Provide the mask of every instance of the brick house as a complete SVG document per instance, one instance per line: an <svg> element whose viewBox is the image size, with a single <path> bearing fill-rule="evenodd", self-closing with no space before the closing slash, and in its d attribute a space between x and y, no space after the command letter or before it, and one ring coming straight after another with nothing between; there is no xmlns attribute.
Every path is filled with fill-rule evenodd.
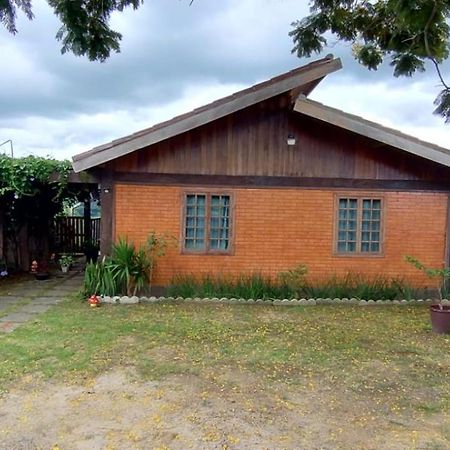
<svg viewBox="0 0 450 450"><path fill-rule="evenodd" d="M371 275L406 276L419 285L425 285L425 280L418 270L404 262L404 255L412 255L431 266L449 265L449 235L450 151L310 100L306 98L325 76L341 68L341 60L328 57L284 74L165 122L75 156L73 162L74 171L89 171L99 178L102 209L102 251L107 252L113 240L123 236L137 243L145 241L150 231L176 236L179 246L170 249L159 263L153 284L165 286L176 273L209 273L236 274L258 272L273 275L304 262L314 276L351 271Z"/></svg>

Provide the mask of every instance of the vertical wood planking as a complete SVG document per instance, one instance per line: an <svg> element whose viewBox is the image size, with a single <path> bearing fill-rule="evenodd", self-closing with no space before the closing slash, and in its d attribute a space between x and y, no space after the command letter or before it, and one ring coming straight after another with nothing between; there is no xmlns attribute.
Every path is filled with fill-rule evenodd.
<svg viewBox="0 0 450 450"><path fill-rule="evenodd" d="M111 172L104 170L101 175L100 196L102 215L100 236L101 246L100 251L103 256L110 254L113 237L114 228L113 224L114 210L114 184Z"/></svg>
<svg viewBox="0 0 450 450"><path fill-rule="evenodd" d="M113 171L124 172L132 171L154 173L224 175L311 176L309 177L390 180L447 180L450 173L449 169L399 150L387 146L292 111L283 96L279 96L162 142L117 159L107 164ZM288 148L286 141L288 133L293 133L299 142L294 146Z"/></svg>

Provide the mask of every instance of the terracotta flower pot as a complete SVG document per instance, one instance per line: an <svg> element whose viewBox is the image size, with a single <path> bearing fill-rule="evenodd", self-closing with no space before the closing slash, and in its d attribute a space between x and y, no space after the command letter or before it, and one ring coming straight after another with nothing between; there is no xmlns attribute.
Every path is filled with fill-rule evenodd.
<svg viewBox="0 0 450 450"><path fill-rule="evenodd" d="M430 306L430 314L432 327L432 331L436 333L443 334L450 334L450 305L443 305L435 304Z"/></svg>

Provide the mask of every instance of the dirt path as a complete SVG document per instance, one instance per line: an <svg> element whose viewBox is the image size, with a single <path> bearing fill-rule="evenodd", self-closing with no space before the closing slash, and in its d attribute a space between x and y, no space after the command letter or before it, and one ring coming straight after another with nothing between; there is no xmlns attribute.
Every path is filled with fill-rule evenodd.
<svg viewBox="0 0 450 450"><path fill-rule="evenodd" d="M384 416L374 415L371 402L362 400L351 392L341 391L338 386L323 386L312 380L304 380L298 384L263 382L254 374L222 371L201 376L172 376L163 381L142 382L133 371L120 369L108 372L93 380L85 380L82 384L39 382L28 378L0 399L0 449L62 449L337 449L411 449L416 448L445 449L450 447L450 436L446 434L446 418L439 416L414 416L405 411L397 412L386 410Z"/></svg>

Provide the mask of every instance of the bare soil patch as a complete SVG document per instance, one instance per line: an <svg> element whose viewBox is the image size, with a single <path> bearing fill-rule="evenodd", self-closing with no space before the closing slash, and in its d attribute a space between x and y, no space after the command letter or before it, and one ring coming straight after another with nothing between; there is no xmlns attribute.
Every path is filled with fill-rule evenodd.
<svg viewBox="0 0 450 450"><path fill-rule="evenodd" d="M172 375L161 381L143 381L134 369L114 368L96 377L73 383L41 381L28 377L0 398L0 433L1 449L50 449L57 445L60 449L330 449L411 449L415 448L444 449L450 445L449 417L442 413L428 415L424 413L392 410L357 392L303 377L296 379L295 383L275 382L254 373L228 368L205 371L198 375Z"/></svg>

